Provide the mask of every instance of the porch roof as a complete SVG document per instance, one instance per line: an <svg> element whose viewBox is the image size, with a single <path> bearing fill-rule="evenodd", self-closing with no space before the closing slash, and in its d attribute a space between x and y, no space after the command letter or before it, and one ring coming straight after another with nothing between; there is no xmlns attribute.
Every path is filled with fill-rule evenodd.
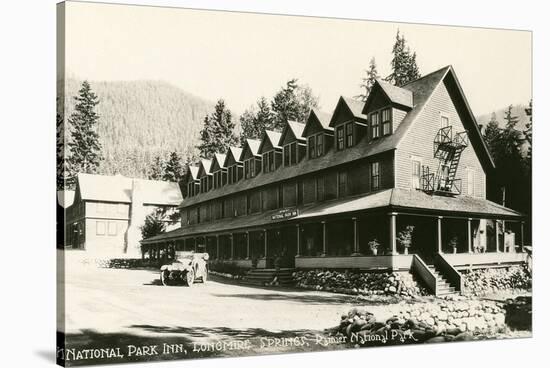
<svg viewBox="0 0 550 368"><path fill-rule="evenodd" d="M486 218L519 219L524 215L518 212L485 199L465 196L449 197L434 195L430 195L418 190L410 190L394 188L370 194L357 196L340 200L334 200L316 204L299 206L298 209L299 215L286 220L272 220L271 216L280 210L274 210L252 215L217 220L212 222L189 225L142 241L143 244L154 243L189 236L202 235L210 233L221 233L236 230L250 229L265 226L271 226L282 223L292 223L317 218L380 209L415 214L439 215Z"/></svg>

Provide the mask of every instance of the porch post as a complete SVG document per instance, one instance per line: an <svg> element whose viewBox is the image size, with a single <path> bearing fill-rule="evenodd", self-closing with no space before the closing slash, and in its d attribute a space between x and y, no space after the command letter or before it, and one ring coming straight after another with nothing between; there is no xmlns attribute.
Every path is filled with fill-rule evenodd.
<svg viewBox="0 0 550 368"><path fill-rule="evenodd" d="M499 231L499 221L497 220L495 220L495 232L496 248L496 252L499 253L500 253L500 248Z"/></svg>
<svg viewBox="0 0 550 368"><path fill-rule="evenodd" d="M398 255L397 249L396 228L396 219L397 213L390 213L390 243L392 250L392 255Z"/></svg>
<svg viewBox="0 0 550 368"><path fill-rule="evenodd" d="M267 229L263 229L264 235L264 258L268 259L267 258L268 242L268 238Z"/></svg>
<svg viewBox="0 0 550 368"><path fill-rule="evenodd" d="M216 259L220 259L220 255L219 240L219 235L216 235Z"/></svg>
<svg viewBox="0 0 550 368"><path fill-rule="evenodd" d="M442 216L438 216L437 221L438 240L438 253L443 253L442 250Z"/></svg>
<svg viewBox="0 0 550 368"><path fill-rule="evenodd" d="M356 256L360 255L359 250L358 232L357 229L357 218L355 217L352 218L353 226L353 251L352 256Z"/></svg>
<svg viewBox="0 0 550 368"><path fill-rule="evenodd" d="M230 259L233 259L234 257L234 234L232 233L229 234L230 242Z"/></svg>
<svg viewBox="0 0 550 368"><path fill-rule="evenodd" d="M250 259L250 232L248 231L246 231L247 247L246 259Z"/></svg>
<svg viewBox="0 0 550 368"><path fill-rule="evenodd" d="M300 256L300 245L301 240L300 235L301 229L300 224L297 224L296 227L296 234L297 232L296 239L297 243L296 252L296 256Z"/></svg>
<svg viewBox="0 0 550 368"><path fill-rule="evenodd" d="M321 221L322 227L322 243L323 249L322 256L326 256L327 252L326 235L326 221Z"/></svg>
<svg viewBox="0 0 550 368"><path fill-rule="evenodd" d="M523 220L520 224L520 251L523 252L524 250L524 224Z"/></svg>
<svg viewBox="0 0 550 368"><path fill-rule="evenodd" d="M468 253L472 253L472 236L471 225L472 219L470 218L468 218L468 224L467 222L468 227L467 232L468 230Z"/></svg>

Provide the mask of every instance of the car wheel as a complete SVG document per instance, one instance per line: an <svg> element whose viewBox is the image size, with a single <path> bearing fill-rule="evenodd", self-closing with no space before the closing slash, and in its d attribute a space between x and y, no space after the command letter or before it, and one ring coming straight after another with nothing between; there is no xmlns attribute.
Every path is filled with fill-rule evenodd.
<svg viewBox="0 0 550 368"><path fill-rule="evenodd" d="M203 271L201 279L202 283L206 283L208 277L208 273L206 269L204 270Z"/></svg>
<svg viewBox="0 0 550 368"><path fill-rule="evenodd" d="M169 286L169 271L161 271L160 276L161 281L162 285L167 286Z"/></svg>
<svg viewBox="0 0 550 368"><path fill-rule="evenodd" d="M195 274L193 270L191 269L186 273L185 280L186 285L190 287L193 285L195 277Z"/></svg>

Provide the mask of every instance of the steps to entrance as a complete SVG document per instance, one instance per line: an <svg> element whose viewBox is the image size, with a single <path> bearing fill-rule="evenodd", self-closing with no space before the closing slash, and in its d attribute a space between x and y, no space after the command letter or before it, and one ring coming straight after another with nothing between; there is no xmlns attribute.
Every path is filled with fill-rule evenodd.
<svg viewBox="0 0 550 368"><path fill-rule="evenodd" d="M296 270L289 268L282 268L278 270L272 269L251 269L247 274L244 279L245 282L253 285L266 286L274 286L289 285L293 284L292 273Z"/></svg>
<svg viewBox="0 0 550 368"><path fill-rule="evenodd" d="M437 283L437 289L436 296L439 296L454 295L459 293L454 289L456 288L450 285L450 284L444 276L438 271L434 265L427 265L431 272L436 275L437 280L436 285Z"/></svg>

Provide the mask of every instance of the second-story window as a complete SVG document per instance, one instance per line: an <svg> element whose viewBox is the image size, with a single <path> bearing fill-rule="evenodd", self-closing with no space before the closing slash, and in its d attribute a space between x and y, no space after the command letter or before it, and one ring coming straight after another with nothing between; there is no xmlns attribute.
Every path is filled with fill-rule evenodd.
<svg viewBox="0 0 550 368"><path fill-rule="evenodd" d="M283 149L283 162L284 166L289 166L290 164L290 147L289 145L285 145Z"/></svg>
<svg viewBox="0 0 550 368"><path fill-rule="evenodd" d="M188 190L188 196L190 197L194 196L194 184L192 181L188 183L188 187L187 192Z"/></svg>
<svg viewBox="0 0 550 368"><path fill-rule="evenodd" d="M255 176L256 172L255 163L255 159L253 158L246 160L244 164L245 178L252 178Z"/></svg>
<svg viewBox="0 0 550 368"><path fill-rule="evenodd" d="M203 193L207 192L208 188L208 179L207 177L203 177L200 179L201 183L201 193Z"/></svg>
<svg viewBox="0 0 550 368"><path fill-rule="evenodd" d="M271 172L275 170L275 165L276 167L275 160L275 153L274 151L270 151L268 154L269 165L269 169Z"/></svg>
<svg viewBox="0 0 550 368"><path fill-rule="evenodd" d="M371 190L374 191L380 189L380 179L379 162L372 162L371 165Z"/></svg>
<svg viewBox="0 0 550 368"><path fill-rule="evenodd" d="M385 108L387 109L382 110L382 131L383 135L388 135L392 133L391 130L391 109L389 108Z"/></svg>
<svg viewBox="0 0 550 368"><path fill-rule="evenodd" d="M352 147L354 144L353 127L353 123L347 123L346 126L346 147Z"/></svg>
<svg viewBox="0 0 550 368"><path fill-rule="evenodd" d="M412 160L412 177L411 182L412 188L416 189L420 189L421 171L421 162L418 160Z"/></svg>
<svg viewBox="0 0 550 368"><path fill-rule="evenodd" d="M440 122L441 128L444 128L449 126L449 117L447 115L443 114L441 114L440 118Z"/></svg>
<svg viewBox="0 0 550 368"><path fill-rule="evenodd" d="M262 164L263 172L265 173L269 172L269 160L268 153L264 153L263 155L262 153Z"/></svg>
<svg viewBox="0 0 550 368"><path fill-rule="evenodd" d="M308 139L308 158L315 158L316 156L316 150L315 141L316 137L314 136L310 136Z"/></svg>
<svg viewBox="0 0 550 368"><path fill-rule="evenodd" d="M297 156L298 158L298 146L296 142L290 144L291 155L290 156L290 161L291 165L293 165L297 164L298 161Z"/></svg>
<svg viewBox="0 0 550 368"><path fill-rule="evenodd" d="M343 150L344 148L345 143L344 138L344 125L341 125L336 128L336 144L337 150Z"/></svg>
<svg viewBox="0 0 550 368"><path fill-rule="evenodd" d="M323 134L318 134L316 137L316 154L318 158L324 154L324 138Z"/></svg>
<svg viewBox="0 0 550 368"><path fill-rule="evenodd" d="M370 114L371 126L371 136L374 140L374 138L378 138L380 135L379 115L378 112L377 112Z"/></svg>

